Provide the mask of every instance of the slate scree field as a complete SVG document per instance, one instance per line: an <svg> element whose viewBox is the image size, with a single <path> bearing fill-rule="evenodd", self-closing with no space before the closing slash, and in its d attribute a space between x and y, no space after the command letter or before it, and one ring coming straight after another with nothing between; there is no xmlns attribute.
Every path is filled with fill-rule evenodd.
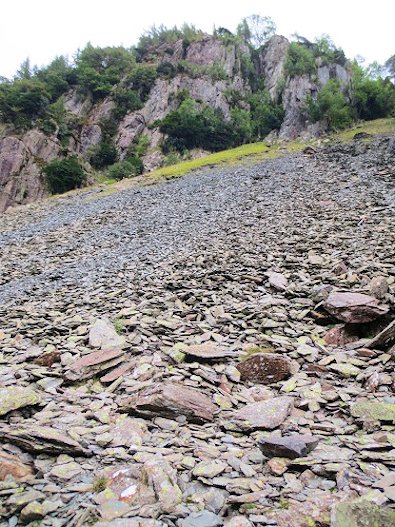
<svg viewBox="0 0 395 527"><path fill-rule="evenodd" d="M0 140L0 322L0 527L69 527L395 527L395 140L393 119L377 122L367 134L363 124L336 136L322 135L331 128L331 113L314 121L305 104L320 104L319 94L332 80L348 102L353 85L351 64L314 58L314 71L289 72L289 41L275 35L259 51L221 31L221 35L154 43L132 67L162 68L142 97L138 109L127 109L109 133L104 123L121 99L113 86L104 95L69 83L62 94L68 132L55 120L55 129L43 130L43 113L22 124L5 117ZM117 163L139 159L147 172L162 165L171 153L175 162L191 158L198 164L211 148L172 133L195 103L194 123L219 107L225 123L255 111L251 96L260 90L270 94L270 109L281 91L282 115L268 138L251 129L250 139L262 144L266 154L203 167L176 178L144 175L107 186L102 181L107 169L92 160L104 143L113 145ZM86 174L81 188L51 198L45 168L51 162L74 158ZM3 90L14 90L20 80L4 84Z"/></svg>

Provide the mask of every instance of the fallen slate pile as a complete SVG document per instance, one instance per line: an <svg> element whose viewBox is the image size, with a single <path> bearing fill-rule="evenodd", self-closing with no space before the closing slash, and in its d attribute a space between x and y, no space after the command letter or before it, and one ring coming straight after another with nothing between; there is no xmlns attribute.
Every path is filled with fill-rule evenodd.
<svg viewBox="0 0 395 527"><path fill-rule="evenodd" d="M330 527L395 526L395 260L395 139L387 138L331 146L254 165L205 170L171 182L104 195L92 189L7 212L0 222L0 527L211 527Z"/></svg>

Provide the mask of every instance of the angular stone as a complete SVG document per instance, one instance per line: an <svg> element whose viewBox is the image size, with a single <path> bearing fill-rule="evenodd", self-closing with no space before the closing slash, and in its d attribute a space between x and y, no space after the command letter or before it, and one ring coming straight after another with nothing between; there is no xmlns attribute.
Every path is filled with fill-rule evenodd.
<svg viewBox="0 0 395 527"><path fill-rule="evenodd" d="M6 415L8 413L14 410L28 406L36 405L40 403L41 399L38 393L30 388L26 387L13 387L9 387L0 389L0 416Z"/></svg>
<svg viewBox="0 0 395 527"><path fill-rule="evenodd" d="M395 525L395 510L377 505L367 500L360 499L353 502L345 502L337 504L332 511L331 524L332 527L391 527Z"/></svg>
<svg viewBox="0 0 395 527"><path fill-rule="evenodd" d="M193 470L193 475L197 477L213 478L218 475L225 471L228 466L227 464L220 461L203 461L198 463Z"/></svg>
<svg viewBox="0 0 395 527"><path fill-rule="evenodd" d="M125 345L125 338L122 336L117 334L114 327L108 319L102 318L96 320L89 333L89 345L93 347L100 348L103 350L122 349Z"/></svg>
<svg viewBox="0 0 395 527"><path fill-rule="evenodd" d="M395 320L394 320L365 345L368 348L379 348L383 346L389 345L391 343L395 340Z"/></svg>
<svg viewBox="0 0 395 527"><path fill-rule="evenodd" d="M179 527L217 527L223 525L223 519L219 516L207 510L192 513L184 519L179 521Z"/></svg>
<svg viewBox="0 0 395 527"><path fill-rule="evenodd" d="M30 425L23 428L0 428L0 439L12 443L29 452L38 453L63 454L65 453L77 455L86 455L85 451L81 445L66 435L66 433L56 429L47 427Z"/></svg>
<svg viewBox="0 0 395 527"><path fill-rule="evenodd" d="M20 515L20 521L23 523L30 523L34 521L43 519L46 514L41 503L34 501L27 505L21 510Z"/></svg>
<svg viewBox="0 0 395 527"><path fill-rule="evenodd" d="M186 346L182 348L182 352L188 357L199 360L199 359L212 361L217 359L221 359L234 356L235 354L234 352L227 350L213 343L207 342L202 344Z"/></svg>
<svg viewBox="0 0 395 527"><path fill-rule="evenodd" d="M282 457L292 459L305 456L310 452L318 445L319 439L312 436L296 434L284 437L277 437L273 436L268 438L262 438L258 441L258 445L263 454L267 457Z"/></svg>
<svg viewBox="0 0 395 527"><path fill-rule="evenodd" d="M356 402L351 408L351 416L362 419L364 421L370 421L375 422L380 421L387 422L391 422L395 424L395 404L382 402L375 400L367 400Z"/></svg>
<svg viewBox="0 0 395 527"><path fill-rule="evenodd" d="M151 519L135 517L136 518L116 519L109 522L101 522L95 523L95 527L164 527L162 522Z"/></svg>
<svg viewBox="0 0 395 527"><path fill-rule="evenodd" d="M33 469L28 465L22 462L18 456L12 455L2 451L0 451L0 481L3 481L6 477L10 475L16 480L22 480L29 477L29 476L33 475Z"/></svg>
<svg viewBox="0 0 395 527"><path fill-rule="evenodd" d="M348 323L365 323L370 322L388 313L389 309L389 306L384 304L379 304L379 301L374 297L358 293L346 292L332 292L323 304L323 307L332 315L338 319Z"/></svg>
<svg viewBox="0 0 395 527"><path fill-rule="evenodd" d="M146 462L143 466L140 479L153 489L160 506L161 511L167 513L172 513L175 509L182 501L182 493L177 483L177 473L166 460L154 458L151 460Z"/></svg>
<svg viewBox="0 0 395 527"><path fill-rule="evenodd" d="M253 527L253 524L244 516L235 516L230 519L226 520L225 519L224 527Z"/></svg>
<svg viewBox="0 0 395 527"><path fill-rule="evenodd" d="M286 290L288 285L288 280L283 274L275 272L271 272L269 273L268 274L269 280L269 284L276 289L281 290Z"/></svg>
<svg viewBox="0 0 395 527"><path fill-rule="evenodd" d="M212 402L210 398L203 394L197 389L182 386L177 384L167 383L169 384L156 385L143 391L138 395L125 400L122 407L123 411L140 416L150 418L159 415L170 418L174 418L180 415L186 416L189 421L198 423L203 422L212 421L217 408Z"/></svg>
<svg viewBox="0 0 395 527"><path fill-rule="evenodd" d="M387 293L389 288L388 283L385 277L381 276L377 276L372 279L369 284L369 294L374 297L380 300L384 298Z"/></svg>
<svg viewBox="0 0 395 527"><path fill-rule="evenodd" d="M241 379L264 384L271 384L285 379L299 370L299 364L287 357L279 354L271 353L257 353L240 363L237 367L241 374Z"/></svg>
<svg viewBox="0 0 395 527"><path fill-rule="evenodd" d="M87 367L96 365L110 361L124 354L123 350L117 349L109 350L95 352L85 355L73 363L70 367L70 369L75 370L79 370Z"/></svg>
<svg viewBox="0 0 395 527"><path fill-rule="evenodd" d="M101 377L100 380L103 383L108 384L106 383L111 383L129 372L133 367L133 365L129 363L122 365Z"/></svg>
<svg viewBox="0 0 395 527"><path fill-rule="evenodd" d="M342 325L337 325L329 330L323 337L326 344L340 347L352 342L358 341L360 337L350 331L349 327Z"/></svg>
<svg viewBox="0 0 395 527"><path fill-rule="evenodd" d="M246 431L253 430L271 430L276 428L283 423L292 410L293 406L293 398L285 396L249 404L243 408L234 412L230 418L229 424L234 426L238 429ZM229 428L228 421L224 423L225 428Z"/></svg>
<svg viewBox="0 0 395 527"><path fill-rule="evenodd" d="M134 446L141 446L143 441L143 437L149 432L145 424L123 415L121 418L117 419L116 423L111 428L111 434L113 438L111 444L112 447L116 447L125 446L129 447Z"/></svg>
<svg viewBox="0 0 395 527"><path fill-rule="evenodd" d="M69 366L69 368L64 375L67 380L74 381L91 378L99 374L117 366L124 360L124 351L117 349L107 350L95 352L82 357ZM107 375L107 380L111 374L114 374L114 370ZM119 375L115 375L116 379Z"/></svg>

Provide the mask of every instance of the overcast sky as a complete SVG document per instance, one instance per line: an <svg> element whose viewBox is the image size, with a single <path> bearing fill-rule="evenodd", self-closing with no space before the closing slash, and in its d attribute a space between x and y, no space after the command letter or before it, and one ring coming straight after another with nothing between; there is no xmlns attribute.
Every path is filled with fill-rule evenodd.
<svg viewBox="0 0 395 527"><path fill-rule="evenodd" d="M117 45L131 46L136 43L139 35L154 24L172 26L188 22L206 31L212 31L214 25L234 31L241 18L254 14L271 16L277 25L277 33L289 36L296 32L310 39L325 33L329 34L337 45L343 48L349 58L362 55L368 64L376 60L381 63L395 53L394 31L395 11L395 0L378 0L368 3L357 0L328 0L324 1L310 0L248 0L236 1L234 5L230 1L197 0L90 0L3 0L1 4L2 26L0 32L0 75L11 77L25 58L30 57L31 63L41 66L47 64L57 55L67 55L72 58L76 50L85 46L88 41L98 46Z"/></svg>

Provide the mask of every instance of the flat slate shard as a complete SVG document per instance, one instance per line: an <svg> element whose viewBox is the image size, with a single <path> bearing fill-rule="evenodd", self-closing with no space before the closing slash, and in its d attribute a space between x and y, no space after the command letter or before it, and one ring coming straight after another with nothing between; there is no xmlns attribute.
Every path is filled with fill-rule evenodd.
<svg viewBox="0 0 395 527"><path fill-rule="evenodd" d="M284 437L275 437L263 438L258 441L258 445L263 454L267 457L283 457L291 459L294 459L305 456L313 450L318 445L319 439L312 436L296 434Z"/></svg>
<svg viewBox="0 0 395 527"><path fill-rule="evenodd" d="M0 451L0 481L5 480L7 476L12 476L16 480L22 480L28 477L33 475L33 471L31 466L26 464L22 462L18 456L12 455L6 452Z"/></svg>
<svg viewBox="0 0 395 527"><path fill-rule="evenodd" d="M114 350L97 351L84 356L77 360L72 364L69 367L65 374L65 379L73 381L83 379L88 379L117 366L124 361L125 357L124 351L120 349L112 349Z"/></svg>
<svg viewBox="0 0 395 527"><path fill-rule="evenodd" d="M30 388L26 387L13 387L9 387L0 389L0 416L6 415L8 413L14 410L28 406L31 406L39 404L41 399L38 393Z"/></svg>
<svg viewBox="0 0 395 527"><path fill-rule="evenodd" d="M22 428L0 428L0 439L15 445L26 451L34 453L65 454L84 455L88 454L79 443L68 437L66 433L52 428L40 426L27 426Z"/></svg>
<svg viewBox="0 0 395 527"><path fill-rule="evenodd" d="M286 290L288 285L288 280L283 274L275 272L270 272L269 274L268 272L269 283L271 286L278 290Z"/></svg>
<svg viewBox="0 0 395 527"><path fill-rule="evenodd" d="M389 403L373 400L357 401L351 408L351 415L364 421L370 421L375 422L380 421L387 422L391 422L395 424L395 404Z"/></svg>
<svg viewBox="0 0 395 527"><path fill-rule="evenodd" d="M103 350L108 350L117 349L121 348L125 346L125 338L122 336L117 334L114 327L109 320L104 318L98 319L96 321L90 330L89 335L89 342L90 346L100 348Z"/></svg>
<svg viewBox="0 0 395 527"><path fill-rule="evenodd" d="M257 353L240 363L237 367L241 374L241 379L266 384L274 383L285 379L298 371L298 364L287 357L279 354L271 353Z"/></svg>
<svg viewBox="0 0 395 527"><path fill-rule="evenodd" d="M242 409L233 412L229 421L224 423L224 428L235 428L243 431L258 430L271 430L276 428L282 424L293 409L293 398L284 396L255 403L248 404Z"/></svg>
<svg viewBox="0 0 395 527"><path fill-rule="evenodd" d="M154 386L142 391L139 395L131 397L124 402L122 409L127 412L136 415L147 418L154 417L158 415L170 418L175 418L180 415L184 415L189 421L199 423L212 421L217 407L212 403L211 399L196 389L170 383Z"/></svg>
<svg viewBox="0 0 395 527"><path fill-rule="evenodd" d="M212 361L225 358L234 356L236 354L234 352L225 349L213 343L204 343L202 344L185 346L185 348L182 348L182 352L188 357L199 360L199 359Z"/></svg>
<svg viewBox="0 0 395 527"><path fill-rule="evenodd" d="M365 323L370 322L388 313L389 309L389 306L385 304L380 304L378 299L368 295L358 293L344 292L334 292L329 295L323 305L324 309L336 318L347 323Z"/></svg>
<svg viewBox="0 0 395 527"><path fill-rule="evenodd" d="M395 339L395 319L391 323L380 332L364 346L368 348L373 348L377 347L378 348L391 344Z"/></svg>

